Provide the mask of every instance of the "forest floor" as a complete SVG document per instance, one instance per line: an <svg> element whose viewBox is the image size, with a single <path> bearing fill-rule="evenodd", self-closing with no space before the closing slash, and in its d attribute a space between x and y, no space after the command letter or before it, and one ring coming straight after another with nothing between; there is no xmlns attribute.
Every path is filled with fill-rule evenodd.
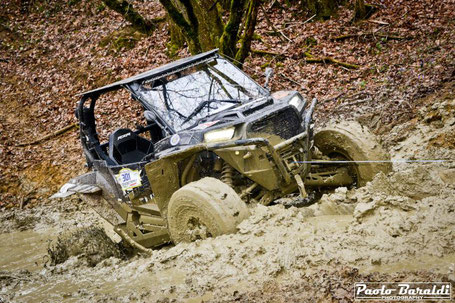
<svg viewBox="0 0 455 303"><path fill-rule="evenodd" d="M96 228L106 223L78 198L51 201L47 198L70 178L86 170L76 129L38 144L21 146L75 122L74 111L78 93L146 70L187 55L185 49L172 54L167 24L160 21L153 35L146 37L132 31L120 16L105 8L100 1L33 1L27 13L20 13L19 1L7 0L0 14L0 211L0 301L147 301L227 301L256 302L352 301L352 283L359 281L455 281L455 241L455 167L452 162L427 164L395 164L392 174L379 176L364 188L348 190L342 187L308 208L254 207L250 218L243 222L236 234L158 249L152 257L132 256L100 234ZM244 68L261 84L265 66L276 69L271 89L293 88L321 101L315 113L318 127L330 120L354 119L373 130L394 159L455 159L455 23L455 5L450 1L402 1L381 1L381 8L366 22L351 24L352 10L348 7L341 8L337 17L327 21L305 22L312 16L306 16L296 7L281 8L264 3L264 10L278 32L271 29L261 9L253 50L268 50L276 55L252 54ZM119 97L100 107L99 122L109 128L127 125L132 116L120 114L135 109L133 105ZM60 235L72 233L72 248L68 260L60 264L50 264L48 245L55 247ZM359 69L349 69L339 65L307 62L305 52L358 65ZM165 15L156 1L134 2L150 19ZM347 33L354 37L338 40L334 38Z"/></svg>

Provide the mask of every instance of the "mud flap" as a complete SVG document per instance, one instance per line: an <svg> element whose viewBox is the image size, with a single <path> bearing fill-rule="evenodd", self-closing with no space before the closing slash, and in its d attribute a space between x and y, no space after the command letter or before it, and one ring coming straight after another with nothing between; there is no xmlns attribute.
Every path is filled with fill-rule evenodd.
<svg viewBox="0 0 455 303"><path fill-rule="evenodd" d="M92 185L82 185L66 183L59 191L50 197L51 199L67 197L77 193L82 193L86 194L91 193L96 193L102 190L98 186Z"/></svg>

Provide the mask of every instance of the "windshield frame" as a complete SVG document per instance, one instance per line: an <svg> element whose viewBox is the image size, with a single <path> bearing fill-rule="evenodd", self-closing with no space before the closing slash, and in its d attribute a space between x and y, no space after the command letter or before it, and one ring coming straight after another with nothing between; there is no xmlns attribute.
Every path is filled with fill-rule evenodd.
<svg viewBox="0 0 455 303"><path fill-rule="evenodd" d="M191 116L194 110L198 108L201 103L213 100L219 100L218 106L212 113L208 107L206 115L211 115L215 113L230 109L270 95L270 92L255 81L248 75L228 60L218 55L211 60L196 63L181 69L174 71L153 79L148 79L145 81L138 81L124 86L131 92L133 98L137 100L148 110L154 112L159 119L165 130L169 134L174 134L178 131L189 129L197 125L205 117L202 110L200 115L196 115L188 121L185 121L187 117ZM192 96L183 96L174 89L174 93L181 96L179 98L188 98L187 101L196 100L193 108L186 116L174 108L174 105L185 106L184 101L179 101L178 98L170 101L167 90L167 86L172 83L194 75L202 78L205 76L210 82L210 86L208 94L208 98L206 101L207 94ZM221 87L227 97L221 99L211 98L212 85L216 82L219 84L218 95ZM160 109L156 104L153 104L151 100L155 100L151 94L152 92L160 98L162 104ZM228 89L235 91L239 98L235 98L229 93L225 87L226 83L229 85ZM229 104L226 100L239 101L236 105ZM177 75L177 78L168 81L168 78ZM175 119L171 115L172 112L179 117ZM233 69L232 76L229 75L229 69ZM196 70L192 71L190 70L196 66ZM170 106L171 102L178 102ZM179 118L186 122L179 122ZM168 117L163 113L169 113ZM147 84L151 88L146 88ZM243 96L241 100L240 92ZM186 74L185 71L191 71ZM221 104L227 104L223 107ZM194 86L198 87L199 83ZM206 84L202 82L200 85Z"/></svg>

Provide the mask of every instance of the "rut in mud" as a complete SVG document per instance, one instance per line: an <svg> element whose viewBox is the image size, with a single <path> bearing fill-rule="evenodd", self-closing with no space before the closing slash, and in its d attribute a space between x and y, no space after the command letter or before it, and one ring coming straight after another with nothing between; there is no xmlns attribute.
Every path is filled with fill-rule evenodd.
<svg viewBox="0 0 455 303"><path fill-rule="evenodd" d="M4 244L14 241L18 255L15 260L0 261L1 299L22 301L62 300L103 301L133 300L144 301L198 301L202 300L225 301L300 301L304 298L352 300L352 283L360 280L379 281L401 280L416 281L455 281L455 162L436 163L395 163L391 174L378 174L373 181L358 189L339 188L332 193L326 194L314 205L303 208L286 208L282 205L253 207L249 218L238 225L238 233L165 247L155 251L151 257L136 256L126 260L121 258L121 251L112 245L112 255L98 255L95 262L87 262L87 258L94 250L81 250L68 256L65 262L51 266L46 258L47 239L56 239L60 233L102 225L103 221L83 203L76 198L24 211L10 211L2 214L2 232L0 249L6 249ZM389 148L393 159L455 159L455 150L439 138L455 133L455 100L442 100L423 110L419 119L395 127L390 133L382 136L383 143ZM81 246L90 246L86 241L80 241ZM31 254L30 247L36 247Z"/></svg>

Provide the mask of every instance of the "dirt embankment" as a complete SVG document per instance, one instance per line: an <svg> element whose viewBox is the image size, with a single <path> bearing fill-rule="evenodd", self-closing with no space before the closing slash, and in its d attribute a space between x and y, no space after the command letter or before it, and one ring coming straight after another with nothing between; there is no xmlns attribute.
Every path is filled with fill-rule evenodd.
<svg viewBox="0 0 455 303"><path fill-rule="evenodd" d="M40 301L52 294L51 301L58 301L64 298L74 301L182 301L195 302L203 300L222 301L299 301L311 298L352 301L352 284L357 281L455 281L455 150L437 138L455 134L455 99L447 97L433 100L432 105L421 110L418 118L393 128L389 133L381 136L384 145L389 147L393 159L447 159L452 161L428 163L394 163L394 171L388 175L380 174L363 188L357 189L339 188L330 194L325 194L314 206L287 209L282 205L253 207L251 216L239 225L237 233L159 249L150 257L136 256L128 259L114 244L97 236L98 232L77 232L70 235L74 240L62 250L54 250L63 255L63 263L42 259L47 250L46 239L55 239L60 233L102 226L104 222L79 199L66 200L23 211L9 210L2 213L1 242L9 244L8 252L2 250L2 255L10 255L13 250L18 255L0 263L1 298L12 300ZM90 241L95 241L101 246L98 253ZM104 253L107 246L113 254Z"/></svg>

